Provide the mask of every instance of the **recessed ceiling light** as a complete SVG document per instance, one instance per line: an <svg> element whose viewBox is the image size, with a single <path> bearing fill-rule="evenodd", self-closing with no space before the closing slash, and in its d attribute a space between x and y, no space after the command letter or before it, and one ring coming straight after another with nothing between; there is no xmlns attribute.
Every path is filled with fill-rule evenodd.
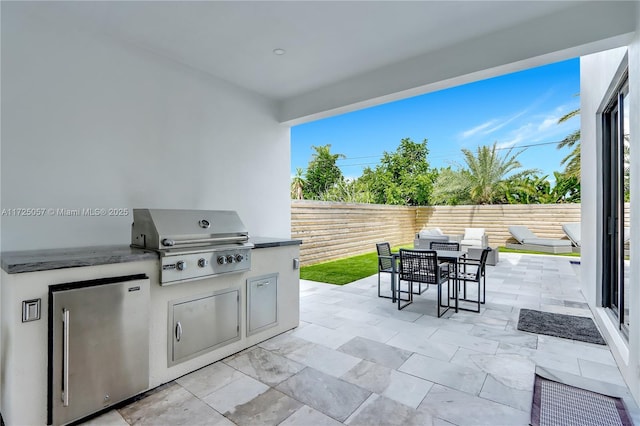
<svg viewBox="0 0 640 426"><path fill-rule="evenodd" d="M273 50L273 53L280 56L285 54L287 52L283 49L281 48L277 48Z"/></svg>

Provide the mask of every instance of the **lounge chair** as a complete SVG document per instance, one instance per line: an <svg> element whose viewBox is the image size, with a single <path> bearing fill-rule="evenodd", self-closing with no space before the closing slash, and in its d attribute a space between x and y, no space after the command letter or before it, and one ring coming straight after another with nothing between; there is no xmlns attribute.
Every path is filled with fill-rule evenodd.
<svg viewBox="0 0 640 426"><path fill-rule="evenodd" d="M572 253L572 245L571 241L562 239L547 239L539 238L526 226L518 225L508 227L510 233L518 243L507 243L505 247L513 249L538 251L555 254L562 253Z"/></svg>
<svg viewBox="0 0 640 426"><path fill-rule="evenodd" d="M567 223L562 225L562 228L565 233L574 246L579 247L581 246L581 233L580 222L576 223Z"/></svg>
<svg viewBox="0 0 640 426"><path fill-rule="evenodd" d="M573 251L579 254L581 247L581 227L580 229L581 224L579 223L567 223L562 225L562 229L569 239L573 245Z"/></svg>
<svg viewBox="0 0 640 426"><path fill-rule="evenodd" d="M574 252L580 252L581 244L581 226L580 222L576 223L567 223L562 225L562 229L574 246ZM623 233L625 247L628 243L630 238L630 227L625 227ZM625 248L625 252L627 251Z"/></svg>

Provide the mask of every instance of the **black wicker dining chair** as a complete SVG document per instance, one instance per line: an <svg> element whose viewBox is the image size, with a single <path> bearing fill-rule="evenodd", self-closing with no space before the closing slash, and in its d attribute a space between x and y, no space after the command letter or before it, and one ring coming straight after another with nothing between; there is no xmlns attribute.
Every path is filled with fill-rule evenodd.
<svg viewBox="0 0 640 426"><path fill-rule="evenodd" d="M460 251L460 243L456 242L442 242L432 241L430 244L430 249L433 250L458 251ZM443 262L440 266L448 270L449 266L449 262Z"/></svg>
<svg viewBox="0 0 640 426"><path fill-rule="evenodd" d="M398 305L398 309L402 309L413 302L413 283L427 284L427 290L431 284L437 286L437 314L439 318L450 308L449 301L449 287L448 283L449 276L448 272L442 269L439 264L436 251L412 250L400 249L400 257L398 287L398 295L400 297L400 286L402 281L406 281L408 285L407 293L408 295L408 300L402 300L398 297ZM447 282L447 304L442 304L442 285ZM441 311L441 307L446 309ZM403 301L407 303L402 304Z"/></svg>
<svg viewBox="0 0 640 426"><path fill-rule="evenodd" d="M460 251L460 243L456 242L446 242L432 241L430 244L430 249L433 250L456 251ZM449 270L453 270L453 266L449 261L444 261L440 263L440 267L449 274ZM450 294L450 301L452 298Z"/></svg>
<svg viewBox="0 0 640 426"><path fill-rule="evenodd" d="M432 241L430 244L430 249L433 250L439 250L456 251L460 251L460 243L456 242L444 242Z"/></svg>
<svg viewBox="0 0 640 426"><path fill-rule="evenodd" d="M393 274L393 257L391 251L390 245L387 241L382 243L377 243L376 246L378 257L378 297L388 298L393 299L393 289L391 289L391 296L386 296L381 294L381 284L380 273L386 273Z"/></svg>
<svg viewBox="0 0 640 426"><path fill-rule="evenodd" d="M477 309L470 309L459 306L459 309L480 313L480 305L485 303L486 297L486 264L487 258L492 249L488 247L483 250L479 259L473 259L465 258L459 261L457 274L449 274L451 278L462 284L463 297L458 299L460 301L477 303ZM477 298L467 298L467 283L475 283L477 286Z"/></svg>

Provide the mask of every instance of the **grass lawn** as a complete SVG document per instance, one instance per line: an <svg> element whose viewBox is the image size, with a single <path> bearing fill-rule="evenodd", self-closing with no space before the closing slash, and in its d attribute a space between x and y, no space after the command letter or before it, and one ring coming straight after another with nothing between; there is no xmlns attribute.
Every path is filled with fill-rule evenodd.
<svg viewBox="0 0 640 426"><path fill-rule="evenodd" d="M373 275L377 273L377 253L374 251L366 254L354 256L332 261L306 266L300 267L300 278L306 280L342 285ZM522 250L509 249L501 246L498 251L506 253L541 254L550 255L550 253ZM413 248L412 244L393 247L391 250L395 252L401 248ZM555 254L559 256L579 257L580 253L567 253L565 254Z"/></svg>
<svg viewBox="0 0 640 426"><path fill-rule="evenodd" d="M342 285L376 274L378 269L377 253L375 251L370 253L307 266L300 267L300 278L307 280ZM394 247L392 247L392 251L396 252L400 248L413 248L413 244Z"/></svg>

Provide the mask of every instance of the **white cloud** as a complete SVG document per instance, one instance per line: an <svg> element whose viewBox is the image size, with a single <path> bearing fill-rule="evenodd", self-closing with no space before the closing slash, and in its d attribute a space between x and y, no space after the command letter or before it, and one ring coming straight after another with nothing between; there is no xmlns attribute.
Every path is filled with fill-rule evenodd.
<svg viewBox="0 0 640 426"><path fill-rule="evenodd" d="M568 112L565 106L554 108L554 111L530 117L531 121L521 126L509 133L507 140L499 143L498 147L511 147L518 144L529 144L533 143L559 141L576 129L576 123L572 120L559 124L558 119Z"/></svg>
<svg viewBox="0 0 640 426"><path fill-rule="evenodd" d="M497 143L496 146L497 149L507 149L511 148L521 140L517 138L516 138L506 142Z"/></svg>
<svg viewBox="0 0 640 426"><path fill-rule="evenodd" d="M523 109L507 118L496 118L473 128L462 133L462 138L466 138L477 133L484 135L489 135L501 129L529 112L551 96L553 92L552 90L548 90ZM516 133L522 129L523 128L516 130ZM518 139L520 141L516 136L513 140ZM530 124L524 125L529 126Z"/></svg>
<svg viewBox="0 0 640 426"><path fill-rule="evenodd" d="M475 127L465 131L461 132L461 138L465 139L476 134L480 134L484 136L491 134L497 131L506 126L512 122L526 113L528 109L519 112L506 119L500 118L493 119Z"/></svg>
<svg viewBox="0 0 640 426"><path fill-rule="evenodd" d="M498 120L494 119L489 121L470 129L462 132L461 135L462 138L465 139L477 133L481 132L485 129L490 127L494 125ZM482 134L487 134L483 132Z"/></svg>
<svg viewBox="0 0 640 426"><path fill-rule="evenodd" d="M538 127L538 131L544 131L552 126L557 124L558 122L559 117L549 117L545 119L540 123Z"/></svg>
<svg viewBox="0 0 640 426"><path fill-rule="evenodd" d="M497 147L502 149L509 148L513 147L519 143L527 141L529 136L531 132L529 123L528 125L523 126L511 133L510 138L505 141L497 143Z"/></svg>
<svg viewBox="0 0 640 426"><path fill-rule="evenodd" d="M520 111L504 118L494 118L461 133L461 137L468 138L475 135L476 137L466 142L475 141L484 135L485 141L476 141L488 145L487 136L495 132L496 147L500 149L507 149L514 148L518 151L519 147L544 143L552 144L561 140L579 127L579 118L573 118L565 122L558 124L558 120L567 113L579 107L574 101L552 107L539 113L529 114L539 104L538 100Z"/></svg>
<svg viewBox="0 0 640 426"><path fill-rule="evenodd" d="M509 124L526 113L527 111L528 110L524 110L518 113L517 113L493 128L491 129L487 132L485 134L493 133L494 132Z"/></svg>
<svg viewBox="0 0 640 426"><path fill-rule="evenodd" d="M575 127L575 122L578 118L575 116L568 120L562 123L558 123L560 119L569 112L575 109L575 106L564 104L566 105L561 105L555 108L553 112L546 115L546 118L540 123L538 127L538 131L545 131L554 128L558 129L564 127Z"/></svg>

